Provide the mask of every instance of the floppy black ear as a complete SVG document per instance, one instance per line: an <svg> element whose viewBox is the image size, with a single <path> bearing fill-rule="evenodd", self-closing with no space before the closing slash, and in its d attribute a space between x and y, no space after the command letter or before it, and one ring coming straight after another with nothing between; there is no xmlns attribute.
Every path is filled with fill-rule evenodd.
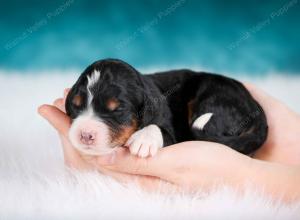
<svg viewBox="0 0 300 220"><path fill-rule="evenodd" d="M154 94L145 94L145 103L144 108L143 123L144 127L148 125L153 124L157 125L161 130L163 136L164 146L167 146L176 143L175 134L172 123L172 116L171 111L166 100L166 98L164 95L160 94L152 95Z"/></svg>
<svg viewBox="0 0 300 220"><path fill-rule="evenodd" d="M75 118L78 114L81 107L82 109L86 104L87 99L86 101L87 92L86 90L87 78L85 73L82 73L81 75L76 82L72 87L69 92L66 98L65 107L67 115L71 117L71 118ZM77 96L77 95L81 97L81 106L75 106L73 102L75 96Z"/></svg>
<svg viewBox="0 0 300 220"><path fill-rule="evenodd" d="M161 114L159 111L161 106L163 106L165 101L162 95L158 89L153 83L151 80L146 78L139 75L140 79L136 79L140 82L136 86L136 91L131 95L136 97L138 99L139 105L139 110L138 114L141 120L142 124L143 125L147 125L151 123L155 118Z"/></svg>

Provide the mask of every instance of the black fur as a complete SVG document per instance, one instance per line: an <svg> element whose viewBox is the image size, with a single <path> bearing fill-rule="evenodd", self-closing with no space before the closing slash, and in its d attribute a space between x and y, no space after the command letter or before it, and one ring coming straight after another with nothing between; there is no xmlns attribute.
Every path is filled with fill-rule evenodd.
<svg viewBox="0 0 300 220"><path fill-rule="evenodd" d="M86 106L87 100L87 79L86 75L91 74L95 69L101 71L101 77L93 91L94 97L92 104L96 114L104 120L116 134L122 125L131 126L135 120L138 130L150 124L155 124L161 129L165 146L184 141L195 140L213 141L224 144L244 154L248 154L259 148L265 141L268 129L265 115L262 109L242 84L235 80L219 75L202 72L196 72L189 70L177 70L146 75L141 74L131 66L121 60L107 59L95 62L86 69L72 88L66 100L66 111L71 118L75 119ZM192 124L197 118L206 113L213 113L212 117L202 130L191 128ZM110 98L115 98L120 102L120 106L114 111L109 111L104 103ZM79 94L84 100L81 106L75 106L72 102L74 96Z"/></svg>

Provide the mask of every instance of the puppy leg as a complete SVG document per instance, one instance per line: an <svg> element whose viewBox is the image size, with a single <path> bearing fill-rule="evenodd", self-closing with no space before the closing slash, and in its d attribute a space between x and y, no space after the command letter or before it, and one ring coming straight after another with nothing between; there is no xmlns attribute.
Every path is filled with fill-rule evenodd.
<svg viewBox="0 0 300 220"><path fill-rule="evenodd" d="M162 133L160 129L157 125L153 124L151 124L139 130L132 134L130 138L128 140L125 145L129 147L131 153L140 157L146 157L150 155L153 156L157 153L158 149L163 147L163 138Z"/></svg>

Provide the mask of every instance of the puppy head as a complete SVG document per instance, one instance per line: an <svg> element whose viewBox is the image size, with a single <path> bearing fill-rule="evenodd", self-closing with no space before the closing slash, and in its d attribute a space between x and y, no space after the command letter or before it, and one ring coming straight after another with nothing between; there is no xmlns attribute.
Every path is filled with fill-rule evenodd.
<svg viewBox="0 0 300 220"><path fill-rule="evenodd" d="M69 133L69 137L71 142L76 148L84 153L94 155L99 155L111 152L115 147L124 145L128 138L137 130L138 126L137 113L139 108L143 103L143 92L141 79L139 73L129 65L119 60L102 60L93 64L86 69L72 88L69 93L66 100L66 111L73 121Z"/></svg>

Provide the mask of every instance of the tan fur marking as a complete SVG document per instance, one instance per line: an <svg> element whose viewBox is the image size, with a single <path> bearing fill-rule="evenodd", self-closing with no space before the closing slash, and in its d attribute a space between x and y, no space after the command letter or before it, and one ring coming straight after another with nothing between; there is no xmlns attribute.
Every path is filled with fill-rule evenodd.
<svg viewBox="0 0 300 220"><path fill-rule="evenodd" d="M137 129L137 124L136 120L133 120L131 124L132 125L123 126L120 130L119 132L114 135L113 141L115 144L122 145L126 143L126 142L130 137Z"/></svg>
<svg viewBox="0 0 300 220"><path fill-rule="evenodd" d="M106 103L106 107L110 110L113 111L114 110L120 105L119 101L115 98L113 98L109 99Z"/></svg>
<svg viewBox="0 0 300 220"><path fill-rule="evenodd" d="M73 102L74 105L79 106L82 104L82 97L79 95L75 95L72 102Z"/></svg>

